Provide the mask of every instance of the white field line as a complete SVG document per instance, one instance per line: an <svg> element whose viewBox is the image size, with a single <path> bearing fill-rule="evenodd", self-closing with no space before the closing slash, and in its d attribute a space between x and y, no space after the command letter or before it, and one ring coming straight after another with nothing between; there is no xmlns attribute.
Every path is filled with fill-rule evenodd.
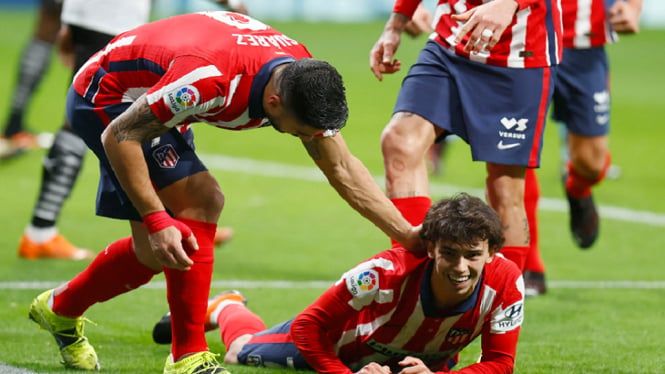
<svg viewBox="0 0 665 374"><path fill-rule="evenodd" d="M271 289L324 289L335 283L332 281L287 281L273 280L259 281L237 280L220 280L212 282L212 288L223 289L248 288ZM557 288L580 289L665 289L665 281L556 281L548 280L547 285L550 289ZM40 290L54 288L65 282L0 282L0 289L6 290L9 289ZM0 362L0 373L5 374L38 374L32 371L7 365ZM142 287L144 288L157 289L165 289L166 285L164 281L153 281Z"/></svg>
<svg viewBox="0 0 665 374"><path fill-rule="evenodd" d="M219 155L205 154L200 156L210 170L221 170L263 176L294 179L317 182L327 182L319 168L284 164L282 163ZM331 285L334 281L305 281L301 282L272 280L263 281L226 280L213 282L213 287L229 288L326 288ZM638 211L620 207L601 205L599 211L603 218L611 219L635 223L641 223L656 226L665 226L665 214L645 211ZM665 288L665 281L564 281L548 280L548 287L557 288L653 288L658 289ZM480 197L484 196L484 190L439 183L431 183L431 191L433 195L449 195L461 190ZM0 282L0 289L27 289L36 290L53 288L64 282ZM567 203L562 199L541 197L539 208L550 211L567 212ZM152 282L143 287L150 288L164 288L165 284L161 282ZM383 177L375 177L378 184L383 185Z"/></svg>
<svg viewBox="0 0 665 374"><path fill-rule="evenodd" d="M301 281L267 280L260 281L250 280L217 280L212 282L211 288L216 289L319 289L325 289L332 285L335 281L316 280L318 281ZM562 289L665 289L665 281L608 281L606 280L594 281L547 280L547 284L548 288L555 289L557 288ZM54 288L66 282L64 281L8 281L6 282L0 282L0 290L41 290ZM163 281L153 281L141 287L149 289L157 289L161 290L166 288L166 283Z"/></svg>
<svg viewBox="0 0 665 374"><path fill-rule="evenodd" d="M326 182L325 178L318 168L299 166L267 161L260 161L251 159L207 154L201 157L209 169L235 172L262 176L294 179L317 182ZM272 280L260 281L238 280L220 280L212 282L212 288L224 289L231 288L302 289L324 289L330 286L334 281L290 281ZM665 289L665 281L565 281L548 280L547 287L553 289L559 288L576 289ZM638 211L620 207L601 205L598 209L602 218L658 226L665 226L665 214L643 211ZM432 195L443 196L462 191L484 198L484 190L439 183L431 183L430 188ZM11 289L40 290L54 288L65 282L0 282L0 289L7 290ZM540 197L540 209L559 212L567 212L567 204L563 199ZM7 374L37 374L34 372L0 363L0 373ZM153 289L165 289L166 285L164 281L153 281L142 287ZM383 177L374 176L375 180L382 186L384 185Z"/></svg>
<svg viewBox="0 0 665 374"><path fill-rule="evenodd" d="M202 154L201 158L209 169L235 172L247 174L271 177L286 178L317 182L327 182L319 168L284 164L276 162L265 161L214 154ZM665 214L646 211L641 211L615 206L601 205L597 208L602 218L607 219L665 227ZM431 194L435 196L446 196L463 191L476 196L484 197L484 190L475 188L438 183L430 183ZM561 198L540 197L539 208L546 211L567 212L568 208L567 202ZM375 179L380 186L384 185L384 178L375 175Z"/></svg>
<svg viewBox="0 0 665 374"><path fill-rule="evenodd" d="M0 362L0 373L5 374L36 374L35 372L20 368L7 365Z"/></svg>

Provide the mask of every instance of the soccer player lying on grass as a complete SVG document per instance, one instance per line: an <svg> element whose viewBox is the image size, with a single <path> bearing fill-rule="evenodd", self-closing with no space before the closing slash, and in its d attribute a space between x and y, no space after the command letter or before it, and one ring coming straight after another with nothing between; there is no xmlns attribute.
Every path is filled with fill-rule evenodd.
<svg viewBox="0 0 665 374"><path fill-rule="evenodd" d="M457 362L458 353L480 335L482 340L482 356L480 361L454 373L512 373L520 328L523 318L524 286L520 271L514 263L497 254L504 241L500 219L494 210L477 197L461 194L434 204L426 215L420 235L427 245L427 251L412 251L396 245L349 270L328 290L294 319L267 330L261 319L246 307L244 298L236 291L221 293L209 301L207 329L220 328L221 338L227 349L224 359L226 363L273 367L278 366L315 370L320 373L414 373L449 372ZM168 343L170 339L170 320L168 314L154 326L153 337L157 343Z"/></svg>
<svg viewBox="0 0 665 374"><path fill-rule="evenodd" d="M220 185L195 153L192 123L203 122L225 130L247 130L268 127L297 137L334 188L351 206L390 236L410 248L420 246L419 228L410 225L385 195L364 165L352 155L339 131L347 122L348 110L342 78L330 64L313 58L305 46L259 21L240 14L227 12L204 12L177 16L147 24L118 35L106 47L90 58L76 74L67 99L67 116L73 127L100 160L100 181L97 200L97 215L129 221L132 235L110 243L86 269L61 287L43 292L32 301L29 316L55 337L66 367L87 370L99 369L99 363L94 347L83 334L86 311L96 303L108 300L148 283L155 274L164 272L174 337L170 355L164 365L164 374L218 374L226 372L209 351L203 330L214 260L213 245L217 224L225 202Z"/></svg>

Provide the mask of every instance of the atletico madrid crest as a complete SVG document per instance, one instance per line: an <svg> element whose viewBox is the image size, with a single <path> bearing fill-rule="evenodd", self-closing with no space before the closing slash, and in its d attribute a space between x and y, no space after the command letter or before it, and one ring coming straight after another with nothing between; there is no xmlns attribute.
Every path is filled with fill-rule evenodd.
<svg viewBox="0 0 665 374"><path fill-rule="evenodd" d="M157 161L160 167L165 168L175 168L179 159L179 156L171 144L165 144L154 150L152 153L153 158Z"/></svg>

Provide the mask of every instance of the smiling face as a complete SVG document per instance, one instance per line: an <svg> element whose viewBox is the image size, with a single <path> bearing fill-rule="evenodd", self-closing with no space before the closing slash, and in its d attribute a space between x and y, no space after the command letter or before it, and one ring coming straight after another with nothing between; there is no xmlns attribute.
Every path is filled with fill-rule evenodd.
<svg viewBox="0 0 665 374"><path fill-rule="evenodd" d="M493 260L493 250L490 254L488 241L484 240L472 245L463 246L448 242L428 243L428 256L434 260L434 265L432 273L431 284L439 308L447 308L455 305L469 297L477 286L485 265Z"/></svg>

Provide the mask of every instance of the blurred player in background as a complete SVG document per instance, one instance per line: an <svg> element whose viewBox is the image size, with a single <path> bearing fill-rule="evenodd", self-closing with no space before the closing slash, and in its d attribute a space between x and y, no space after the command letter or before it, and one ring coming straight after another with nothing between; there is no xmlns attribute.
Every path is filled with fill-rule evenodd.
<svg viewBox="0 0 665 374"><path fill-rule="evenodd" d="M599 231L599 218L591 188L603 180L611 164L608 137L610 126L610 89L609 68L605 45L616 40L616 33L633 34L639 32L639 21L643 0L620 0L610 4L602 0L585 1L573 0L563 0L562 4L564 31L564 54L557 75L553 100L553 118L567 127L567 145L569 159L564 177L564 186L569 205L570 227L574 241L582 249L590 248L596 241ZM536 245L531 248L525 268L526 295L535 296L546 292L545 269ZM529 212L532 238L537 237L537 225L536 218L539 189L535 175L527 179L525 195L533 204L527 206Z"/></svg>
<svg viewBox="0 0 665 374"><path fill-rule="evenodd" d="M18 253L20 257L29 259L46 258L88 259L93 257L93 253L86 249L77 248L58 232L56 223L65 201L70 194L81 169L87 147L84 141L74 132L69 124L65 121L55 137L53 143L43 161L41 186L30 224L26 228L19 244ZM58 40L58 47L61 59L66 66L76 72L90 56L102 48L117 34L148 22L150 14L150 0L127 0L112 2L97 0L65 0L62 9L62 26Z"/></svg>
<svg viewBox="0 0 665 374"><path fill-rule="evenodd" d="M71 125L64 121L43 161L41 187L33 212L30 224L25 229L18 246L18 256L29 259L48 258L59 258L79 260L93 258L93 253L86 249L78 248L57 231L57 222L65 201L70 195L80 172L87 147L83 140L72 130ZM75 72L96 52L105 46L115 35L148 22L151 14L151 0L127 0L111 2L104 0L65 0L61 14L62 22L58 43L60 57L64 64ZM219 227L214 241L218 245L231 240L232 230L227 227ZM221 5L228 6L235 11L247 12L247 8L242 1L234 0L228 3L224 0L216 2Z"/></svg>
<svg viewBox="0 0 665 374"><path fill-rule="evenodd" d="M412 226L387 198L364 165L351 154L339 130L346 124L348 109L342 78L333 66L312 58L305 46L252 18L235 13L217 11L177 16L147 24L119 35L84 64L75 77L67 99L67 119L100 160L100 182L97 201L97 215L130 221L132 236L117 240L106 247L84 271L62 286L42 293L30 305L30 317L53 335L58 343L65 366L86 370L99 369L96 352L83 333L84 313L90 307L141 286L163 271L166 279L173 340L170 354L164 365L164 373L226 373L209 351L203 330L214 260L213 243L217 225L225 200L219 185L194 152L192 123L203 122L225 130L244 130L268 127L299 138L310 156L342 198L390 237L412 249L420 248L419 227Z"/></svg>
<svg viewBox="0 0 665 374"><path fill-rule="evenodd" d="M390 121L383 131L381 141L386 173L386 192L395 204L409 206L400 211L413 210L424 214L430 204L427 158L431 145L450 134L455 134L470 144L473 160L486 162L486 190L488 201L502 218L507 242L501 252L522 269L527 255L529 240L528 226L524 205L524 179L526 168L539 167L545 117L553 90L555 67L561 55L561 28L558 2L551 0L512 0L476 1L440 0L435 13L435 35L429 40L404 80ZM397 0L381 35L370 53L370 66L377 79L401 69L401 62L393 57L401 41L401 33L420 2L416 0Z"/></svg>
<svg viewBox="0 0 665 374"><path fill-rule="evenodd" d="M34 33L31 39L22 52L17 73L17 80L12 96L10 111L0 137L0 160L16 156L27 150L42 147L48 147L52 139L50 135L45 133L38 135L32 134L25 124L25 114L35 91L42 79L51 60L52 52L60 26L60 16L62 4L62 0L41 0Z"/></svg>
<svg viewBox="0 0 665 374"><path fill-rule="evenodd" d="M516 349L523 316L524 289L520 271L514 263L497 254L504 240L500 219L494 210L477 197L461 194L434 204L425 217L421 234L427 245L427 251L412 251L396 246L371 258L348 271L327 291L295 318L267 330L262 320L245 306L246 300L237 292L223 292L210 300L207 317L208 329L219 327L222 341L226 347L225 363L314 370L321 373L427 373L451 370L458 360L458 353L480 335L482 342L481 361L458 372L509 373L513 371ZM152 330L158 344L170 342L170 319L167 314Z"/></svg>

